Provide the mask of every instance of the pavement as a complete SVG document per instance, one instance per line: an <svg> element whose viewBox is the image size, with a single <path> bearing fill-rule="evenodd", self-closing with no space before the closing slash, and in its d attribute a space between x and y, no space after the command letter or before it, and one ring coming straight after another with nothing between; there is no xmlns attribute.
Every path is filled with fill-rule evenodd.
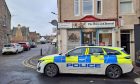
<svg viewBox="0 0 140 84"><path fill-rule="evenodd" d="M133 63L134 67L134 73L135 73L140 76L140 67L138 67L134 64Z"/></svg>
<svg viewBox="0 0 140 84"><path fill-rule="evenodd" d="M53 44L50 48L49 46L46 52L45 49L42 49L42 54L44 55L40 56L42 55L38 55L30 57L27 59L23 61L23 65L25 65L27 67L34 69L36 69L36 66L38 62L38 58L39 59L43 57L48 55L55 54L57 53L57 49Z"/></svg>

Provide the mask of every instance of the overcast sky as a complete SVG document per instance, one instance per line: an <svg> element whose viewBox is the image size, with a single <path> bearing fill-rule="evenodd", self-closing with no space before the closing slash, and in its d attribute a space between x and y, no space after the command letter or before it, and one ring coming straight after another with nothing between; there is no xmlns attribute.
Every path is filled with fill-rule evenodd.
<svg viewBox="0 0 140 84"><path fill-rule="evenodd" d="M11 27L15 26L15 28L18 24L22 24L20 25L30 27L30 31L36 31L42 35L51 34L52 32L52 28L54 28L54 26L52 26L49 22L54 19L57 19L57 15L52 14L51 12L53 12L57 13L57 0L6 0L7 4L12 16Z"/></svg>

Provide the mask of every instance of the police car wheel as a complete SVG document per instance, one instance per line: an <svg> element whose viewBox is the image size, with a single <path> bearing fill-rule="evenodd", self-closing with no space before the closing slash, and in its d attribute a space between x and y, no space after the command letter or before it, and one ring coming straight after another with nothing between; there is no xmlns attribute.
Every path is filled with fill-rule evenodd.
<svg viewBox="0 0 140 84"><path fill-rule="evenodd" d="M122 71L120 67L116 65L111 65L107 67L106 74L109 78L113 78L114 79L120 77L122 73Z"/></svg>
<svg viewBox="0 0 140 84"><path fill-rule="evenodd" d="M45 75L50 76L48 77L53 77L57 75L58 73L58 67L54 64L48 64L45 68Z"/></svg>

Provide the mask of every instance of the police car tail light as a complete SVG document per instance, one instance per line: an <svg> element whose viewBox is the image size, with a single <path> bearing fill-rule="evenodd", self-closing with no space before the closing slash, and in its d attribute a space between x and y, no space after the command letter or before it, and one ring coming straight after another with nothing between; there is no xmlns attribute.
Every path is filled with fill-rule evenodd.
<svg viewBox="0 0 140 84"><path fill-rule="evenodd" d="M131 57L130 56L126 56L125 59L131 59Z"/></svg>

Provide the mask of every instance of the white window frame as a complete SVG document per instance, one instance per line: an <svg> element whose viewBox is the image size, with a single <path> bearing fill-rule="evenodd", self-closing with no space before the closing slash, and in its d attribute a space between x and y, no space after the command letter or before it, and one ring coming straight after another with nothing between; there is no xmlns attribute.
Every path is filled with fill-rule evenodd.
<svg viewBox="0 0 140 84"><path fill-rule="evenodd" d="M80 5L81 1L80 3L81 0L78 0L79 4L78 2L78 10L79 10L77 15L75 12L75 0L74 1L74 16L80 16Z"/></svg>
<svg viewBox="0 0 140 84"><path fill-rule="evenodd" d="M121 11L119 11L121 15L127 15L134 14L134 4L133 0L132 1L132 9L131 13L124 13L126 12L122 13L121 10L121 9L120 5L122 1L119 2L119 5L120 9L119 10Z"/></svg>
<svg viewBox="0 0 140 84"><path fill-rule="evenodd" d="M97 2L100 1L101 1L101 13L99 13L97 12L98 10L97 8L96 10L97 15L102 15L103 11L103 1L101 0L96 0L96 9L97 7L98 9Z"/></svg>
<svg viewBox="0 0 140 84"><path fill-rule="evenodd" d="M93 5L92 9L92 13L90 14L84 14L83 11L84 7L83 4L83 0L82 1L82 14L83 16L90 15L94 15L94 0L92 0L92 5Z"/></svg>

